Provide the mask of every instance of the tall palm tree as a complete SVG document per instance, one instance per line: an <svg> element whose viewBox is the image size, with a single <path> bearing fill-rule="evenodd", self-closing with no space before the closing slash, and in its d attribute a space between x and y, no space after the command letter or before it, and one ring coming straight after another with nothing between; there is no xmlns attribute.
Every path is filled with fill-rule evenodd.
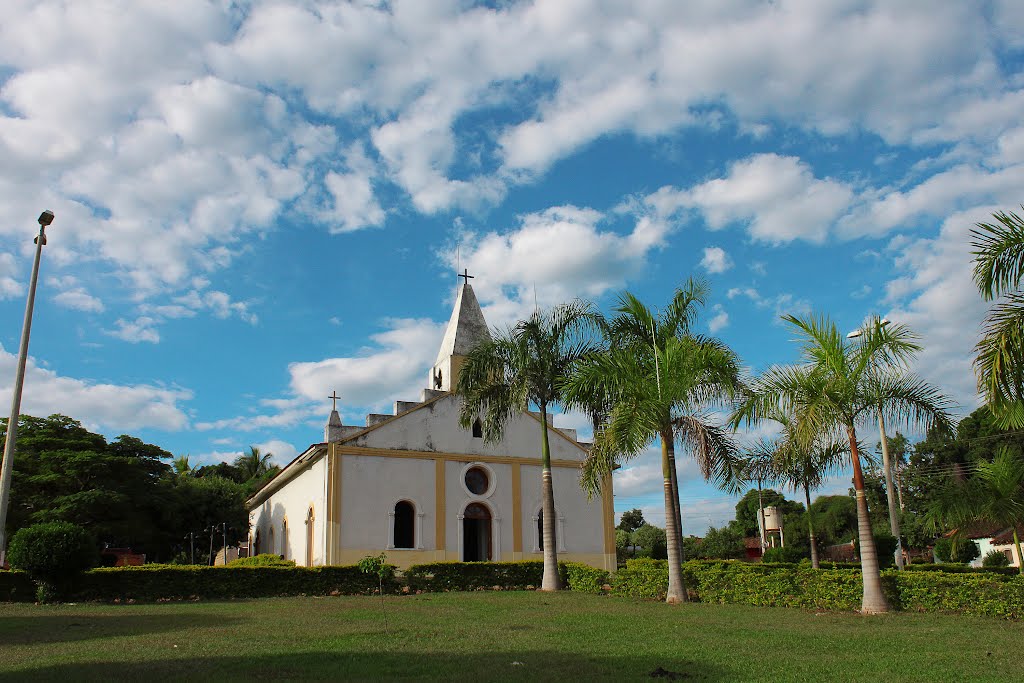
<svg viewBox="0 0 1024 683"><path fill-rule="evenodd" d="M233 461L233 465L238 468L243 482L249 481L265 475L270 469L270 462L274 455L269 452L263 454L258 446L253 445L249 447L249 452L241 454Z"/></svg>
<svg viewBox="0 0 1024 683"><path fill-rule="evenodd" d="M855 343L850 343L832 322L824 318L784 316L800 335L802 365L769 368L754 384L754 389L733 414L733 424L757 422L779 412L799 415L793 436L808 447L822 434L843 435L849 443L858 518L858 527L863 583L862 613L869 614L887 612L889 607L882 591L878 560L872 534L865 493L856 430L858 425L875 417L879 409L889 422L928 426L936 424L952 429L948 411L949 403L936 389L919 378L898 368L894 363L912 352L914 345L907 341L908 330L896 324L882 334L871 328Z"/></svg>
<svg viewBox="0 0 1024 683"><path fill-rule="evenodd" d="M660 439L669 567L669 584L666 602L674 603L687 600L681 569L681 541L678 488L675 478L675 450L677 441L689 450L706 478L724 484L737 472L737 451L726 430L712 423L705 411L729 401L740 388L739 362L734 352L718 340L691 335L688 330L695 316L694 305L702 301L705 289L691 282L679 292L664 315L656 316L633 296L624 294L616 310L620 314L608 323L612 342L604 353L592 355L579 365L566 387L569 399L574 405L602 392L611 397L611 409L603 429L599 431L583 469L582 484L589 491L595 491L616 466L642 453L652 442Z"/></svg>
<svg viewBox="0 0 1024 683"><path fill-rule="evenodd" d="M810 491L821 487L826 477L840 469L847 450L843 443L826 435L820 435L809 444L798 437L796 419L778 411L770 418L781 425L782 431L778 438L760 440L752 451L754 462L761 461L766 464L762 465L774 480L787 483L794 492L803 491L805 499L812 567L819 569L819 557L811 507Z"/></svg>
<svg viewBox="0 0 1024 683"><path fill-rule="evenodd" d="M555 512L548 430L549 409L563 400L563 384L572 367L595 348L591 333L593 318L590 303L575 301L547 311L538 311L505 332L497 332L489 339L482 341L471 350L462 366L456 392L464 398L459 419L463 427L469 428L481 414L484 440L494 442L501 439L505 424L514 416L535 407L540 411L542 478L542 528L544 567L541 590L558 590L559 584L555 535Z"/></svg>
<svg viewBox="0 0 1024 683"><path fill-rule="evenodd" d="M972 232L975 260L974 279L985 300L990 301L1002 297L990 310L985 319L983 336L975 348L977 355L974 363L979 389L985 397L1001 426L1007 428L1024 428L1024 220L1014 213L994 213L996 224L979 223Z"/></svg>
<svg viewBox="0 0 1024 683"><path fill-rule="evenodd" d="M976 521L1011 528L1018 559L1023 557L1018 529L1024 524L1024 460L1003 447L991 462L979 460L974 476L964 482L954 482L936 498L928 515L930 520L947 528L956 527L961 537L966 526ZM1020 573L1024 575L1024 562L1020 562Z"/></svg>

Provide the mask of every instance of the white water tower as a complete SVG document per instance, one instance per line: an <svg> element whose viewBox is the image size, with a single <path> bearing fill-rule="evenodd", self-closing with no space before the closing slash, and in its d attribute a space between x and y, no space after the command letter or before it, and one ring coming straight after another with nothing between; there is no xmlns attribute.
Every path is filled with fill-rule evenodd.
<svg viewBox="0 0 1024 683"><path fill-rule="evenodd" d="M767 543L770 547L776 547L776 534L778 541L778 546L784 547L783 519L781 511L775 506L767 506L763 508L763 527L765 536Z"/></svg>

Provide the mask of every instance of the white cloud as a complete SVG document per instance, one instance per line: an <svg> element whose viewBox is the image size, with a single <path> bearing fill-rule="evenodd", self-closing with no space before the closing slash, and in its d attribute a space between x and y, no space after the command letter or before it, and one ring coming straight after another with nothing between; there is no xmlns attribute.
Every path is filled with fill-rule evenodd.
<svg viewBox="0 0 1024 683"><path fill-rule="evenodd" d="M271 462L282 467L294 459L298 453L295 447L289 443L279 440L274 439L256 445L258 446L263 454L272 454Z"/></svg>
<svg viewBox="0 0 1024 683"><path fill-rule="evenodd" d="M951 396L964 412L971 412L978 404L972 362L974 355L973 348L980 335L981 323L987 308L973 282L970 231L976 222L987 221L1000 206L982 206L947 217L936 237L915 239L900 244L895 250L894 270L899 274L889 283L888 296L893 306L884 317L905 324L921 335L922 350L914 365L920 374Z"/></svg>
<svg viewBox="0 0 1024 683"><path fill-rule="evenodd" d="M0 300L12 298L21 295L24 291L24 285L16 280L17 266L13 255L9 253L0 253Z"/></svg>
<svg viewBox="0 0 1024 683"><path fill-rule="evenodd" d="M346 406L382 406L399 399L416 400L425 384L427 371L435 359L445 324L423 319L395 319L385 321L389 329L371 336L374 346L365 349L358 356L330 358L315 362L290 363L291 388L297 396L320 403L333 391L337 391Z"/></svg>
<svg viewBox="0 0 1024 683"><path fill-rule="evenodd" d="M153 327L157 321L147 316L142 316L133 321L118 319L115 323L116 329L103 331L107 334L131 343L138 343L142 342L157 343L161 340L159 332Z"/></svg>
<svg viewBox="0 0 1024 683"><path fill-rule="evenodd" d="M729 322L729 315L720 304L715 304L712 310L716 313L708 322L708 326L711 333L714 334L728 326Z"/></svg>
<svg viewBox="0 0 1024 683"><path fill-rule="evenodd" d="M142 384L136 385L119 385L61 376L55 371L39 367L35 359L28 358L21 413L43 416L58 413L73 416L87 425L114 431L150 428L172 431L184 429L189 421L179 404L192 398L192 392L185 389ZM12 397L12 382L18 356L7 352L0 346L0 392L0 400L9 405Z"/></svg>
<svg viewBox="0 0 1024 683"><path fill-rule="evenodd" d="M774 154L760 154L732 164L727 175L684 190L665 187L644 200L664 215L671 216L683 209L698 209L710 229L718 230L734 223L745 223L748 233L756 240L777 244L800 239L818 243L824 241L832 224L851 203L854 193L848 185L829 179L817 179L808 165L795 157L785 157Z"/></svg>
<svg viewBox="0 0 1024 683"><path fill-rule="evenodd" d="M725 272L733 267L733 262L725 250L716 246L704 248L703 255L700 265L711 274L719 274Z"/></svg>
<svg viewBox="0 0 1024 683"><path fill-rule="evenodd" d="M526 315L533 308L535 287L540 305L548 306L568 301L576 297L596 297L611 289L623 286L628 278L639 273L651 251L662 246L669 227L646 216L638 217L630 232L623 234L600 227L608 218L594 209L563 206L521 216L518 228L502 233L495 232L464 237L460 263L472 271L486 273L486 278L474 283L474 290L485 308L485 315L491 325L503 325ZM455 254L445 254L450 266L455 267Z"/></svg>

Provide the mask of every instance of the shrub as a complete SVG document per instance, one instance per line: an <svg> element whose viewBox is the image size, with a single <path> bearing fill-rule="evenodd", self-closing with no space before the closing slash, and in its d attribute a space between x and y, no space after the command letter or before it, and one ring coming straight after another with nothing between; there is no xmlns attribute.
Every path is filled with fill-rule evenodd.
<svg viewBox="0 0 1024 683"><path fill-rule="evenodd" d="M98 568L81 575L75 595L76 599L113 601L203 598L216 599L303 595L358 594L375 594L382 583L385 593L397 593L398 585L390 571L379 582L378 575L363 574L357 566L300 567L284 566L252 566L144 565L135 567Z"/></svg>
<svg viewBox="0 0 1024 683"><path fill-rule="evenodd" d="M770 563L796 563L808 557L808 553L800 548L790 546L786 547L770 548L765 551L761 562Z"/></svg>
<svg viewBox="0 0 1024 683"><path fill-rule="evenodd" d="M897 546L897 539L889 533L879 533L874 535L874 539L878 561L880 568L887 568L895 565L895 553Z"/></svg>
<svg viewBox="0 0 1024 683"><path fill-rule="evenodd" d="M949 538L941 538L936 541L935 548L935 553L938 559L943 562L969 563L980 556L980 549L977 543L971 540L956 542Z"/></svg>
<svg viewBox="0 0 1024 683"><path fill-rule="evenodd" d="M986 554L982 561L982 566L986 568L1007 567L1010 565L1010 560L1003 552L996 550L992 550Z"/></svg>
<svg viewBox="0 0 1024 683"><path fill-rule="evenodd" d="M26 571L40 585L36 596L44 603L59 598L61 593L69 588L70 584L80 572L96 565L99 558L95 540L90 532L82 527L66 522L53 522L22 528L11 539L8 556L12 567Z"/></svg>
<svg viewBox="0 0 1024 683"><path fill-rule="evenodd" d="M560 573L563 577L563 583L571 591L599 594L603 593L603 586L609 582L609 575L607 571L595 568L582 563L572 562L560 562Z"/></svg>
<svg viewBox="0 0 1024 683"><path fill-rule="evenodd" d="M654 599L664 599L668 589L668 561L643 558L628 560L624 569L620 569L613 579L612 585L614 594L637 598Z"/></svg>
<svg viewBox="0 0 1024 683"><path fill-rule="evenodd" d="M1009 576L1016 576L1020 571L1014 567L973 567L968 565L947 563L941 563L939 564L913 565L905 567L905 570L915 572L934 572L954 574L969 574L973 573L990 574L997 574Z"/></svg>
<svg viewBox="0 0 1024 683"><path fill-rule="evenodd" d="M521 561L519 562L440 562L414 565L405 570L404 575L411 590L436 591L451 591L472 590L497 586L507 589L524 589L528 586L540 586L543 572L543 563L539 561Z"/></svg>
<svg viewBox="0 0 1024 683"><path fill-rule="evenodd" d="M898 596L895 606L905 611L952 612L973 615L1019 619L1024 617L1024 576L1005 577L994 572L973 573L921 572L885 572L895 585Z"/></svg>
<svg viewBox="0 0 1024 683"><path fill-rule="evenodd" d="M260 567L264 566L287 567L296 567L295 560L285 560L281 556L273 554L260 554L250 557L238 558L229 562L227 566L232 567Z"/></svg>

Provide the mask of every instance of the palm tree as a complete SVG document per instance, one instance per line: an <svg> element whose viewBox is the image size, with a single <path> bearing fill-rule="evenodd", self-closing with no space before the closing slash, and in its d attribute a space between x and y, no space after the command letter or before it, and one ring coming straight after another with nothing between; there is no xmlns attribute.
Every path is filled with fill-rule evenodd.
<svg viewBox="0 0 1024 683"><path fill-rule="evenodd" d="M563 384L572 367L595 348L590 334L593 318L590 303L575 301L544 312L539 310L504 333L497 332L489 339L482 341L471 350L462 366L456 390L463 399L459 422L468 429L481 414L483 436L486 441L495 442L501 439L505 425L513 416L536 406L540 413L542 476L542 527L544 568L541 589L547 591L559 590L559 583L555 537L555 512L548 433L548 410L563 399Z"/></svg>
<svg viewBox="0 0 1024 683"><path fill-rule="evenodd" d="M678 487L675 477L675 449L677 441L690 450L706 479L724 483L733 477L737 467L737 451L726 430L711 423L704 411L731 399L740 386L739 362L733 351L717 340L690 335L689 328L696 315L694 305L703 301L707 288L691 281L677 292L673 302L663 314L657 316L630 294L623 295L616 310L618 315L607 324L611 342L604 353L592 355L579 365L566 388L570 403L578 405L595 395L609 395L611 408L603 429L596 432L594 445L583 469L582 484L589 491L595 491L616 466L642 453L654 440L660 440L665 504L669 583L666 601L673 604L687 599L681 568L681 538Z"/></svg>
<svg viewBox="0 0 1024 683"><path fill-rule="evenodd" d="M176 476L181 477L193 476L197 468L189 463L190 455L186 454L187 455L178 456L174 458L172 466Z"/></svg>
<svg viewBox="0 0 1024 683"><path fill-rule="evenodd" d="M249 449L249 453L244 453L240 455L233 461L233 465L238 468L243 482L247 482L262 476L266 474L270 469L270 461L273 457L272 452L262 453L258 446L252 445Z"/></svg>
<svg viewBox="0 0 1024 683"><path fill-rule="evenodd" d="M849 343L832 322L824 318L784 316L784 320L795 327L800 336L803 365L770 368L754 383L754 389L733 414L733 424L752 423L771 417L779 412L799 415L794 432L797 441L809 447L822 435L844 435L849 444L857 509L863 584L862 613L869 614L885 612L890 608L882 592L878 561L872 534L865 493L856 430L857 425L876 416L878 411L891 422L930 426L936 424L952 429L948 411L949 402L936 389L919 378L896 367L897 362L907 357L917 346L908 340L909 331L901 325L892 325L882 333L872 326L854 343Z"/></svg>
<svg viewBox="0 0 1024 683"><path fill-rule="evenodd" d="M995 213L996 224L979 223L972 232L975 260L974 279L986 301L1004 298L992 306L985 320L984 335L975 348L977 356L974 362L979 388L1003 428L1024 428L1024 288L1024 221L1016 213Z"/></svg>
<svg viewBox="0 0 1024 683"><path fill-rule="evenodd" d="M966 526L977 521L1003 527L1011 527L1018 559L1023 558L1018 528L1024 525L1024 461L1003 447L991 462L982 460L977 463L975 474L965 482L955 482L937 497L928 515L933 524L939 524L947 528L954 527L958 528L958 535L962 537ZM1020 573L1024 575L1024 562L1020 562Z"/></svg>
<svg viewBox="0 0 1024 683"><path fill-rule="evenodd" d="M780 412L769 418L782 425L782 434L774 440L762 439L755 446L751 454L754 463L762 463L759 468L766 470L774 480L788 483L793 491L802 490L805 498L812 568L819 569L819 558L811 507L810 491L822 487L825 478L840 468L847 449L842 442L822 434L809 445L798 437L796 420Z"/></svg>

